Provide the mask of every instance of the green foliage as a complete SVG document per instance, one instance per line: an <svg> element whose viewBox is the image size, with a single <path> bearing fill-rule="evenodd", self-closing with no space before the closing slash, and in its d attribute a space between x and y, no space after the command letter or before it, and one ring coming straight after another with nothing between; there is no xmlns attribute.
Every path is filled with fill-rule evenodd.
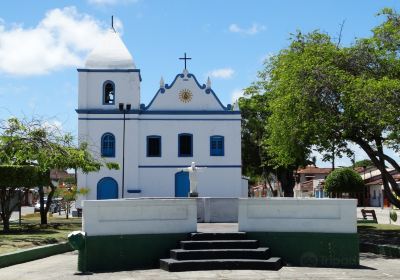
<svg viewBox="0 0 400 280"><path fill-rule="evenodd" d="M364 167L368 168L369 167L373 167L374 165L372 161L368 159L365 159L358 161L354 163L353 168L360 167Z"/></svg>
<svg viewBox="0 0 400 280"><path fill-rule="evenodd" d="M326 192L331 193L353 193L362 192L364 189L364 183L360 175L351 168L339 168L341 169L336 169L329 174L325 181L324 188Z"/></svg>
<svg viewBox="0 0 400 280"><path fill-rule="evenodd" d="M357 144L365 151L372 162L384 174L391 186L384 185L387 197L391 203L400 206L400 200L396 198L392 192L400 197L400 189L393 177L385 168L386 161L400 171L400 166L384 152L383 145L400 151L400 15L389 9L385 9L379 14L385 16L385 21L374 29L372 37L359 39L349 46L342 46L327 34L316 31L306 34L298 32L292 36L290 46L282 50L268 61L264 71L267 78L265 86L270 113L268 124L269 135L267 143L269 153L279 165L287 165L300 160L304 154L304 149L309 151L313 149L330 154L332 150L338 158L344 155L351 156L352 152L348 146L349 141Z"/></svg>
<svg viewBox="0 0 400 280"><path fill-rule="evenodd" d="M394 210L390 211L390 219L394 222L396 222L398 217L397 218L397 214L396 211L392 211Z"/></svg>
<svg viewBox="0 0 400 280"><path fill-rule="evenodd" d="M14 166L0 165L0 188L30 188L40 186L45 186L50 184L49 180L50 180L48 172L43 172L38 168L34 166Z"/></svg>
<svg viewBox="0 0 400 280"><path fill-rule="evenodd" d="M11 118L0 123L0 164L5 165L20 165L29 166L34 165L40 172L49 174L51 169L65 170L71 168L76 170L79 169L86 173L98 171L103 166L112 169L119 169L118 164L107 162L95 153L90 151L87 143L75 144L74 139L71 134L62 132L57 126L53 126L43 120L35 119L28 121L24 119ZM40 211L43 225L47 223L47 213L52 202L52 198L56 189L48 176L48 182L44 185L37 185L41 202L43 205L44 199L44 193L43 186L50 186L51 191L47 195L47 201L45 207L42 206ZM4 201L10 201L12 194L3 195ZM29 180L22 175L20 180ZM3 217L3 222L10 217Z"/></svg>

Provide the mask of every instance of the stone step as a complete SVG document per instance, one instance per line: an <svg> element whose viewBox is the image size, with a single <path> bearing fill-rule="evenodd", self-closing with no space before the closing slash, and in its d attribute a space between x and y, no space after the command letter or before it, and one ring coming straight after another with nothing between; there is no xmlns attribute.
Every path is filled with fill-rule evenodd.
<svg viewBox="0 0 400 280"><path fill-rule="evenodd" d="M181 249L192 250L197 250L218 249L254 249L258 248L258 240L210 240L194 241L190 240L192 241L182 241L180 242L181 246Z"/></svg>
<svg viewBox="0 0 400 280"><path fill-rule="evenodd" d="M246 234L245 232L241 232L213 233L200 232L196 232L194 233L190 233L190 236L189 236L191 240L239 240L246 239Z"/></svg>
<svg viewBox="0 0 400 280"><path fill-rule="evenodd" d="M219 259L197 260L182 260L182 261L171 259L160 259L160 268L172 272L184 271L207 270L270 270L278 270L282 267L282 263L280 258L270 258L266 260L233 259Z"/></svg>
<svg viewBox="0 0 400 280"><path fill-rule="evenodd" d="M174 249L170 251L170 258L178 260L189 260L212 259L259 259L264 260L270 258L270 252L269 248L258 248L256 249L218 249L198 250L194 250Z"/></svg>

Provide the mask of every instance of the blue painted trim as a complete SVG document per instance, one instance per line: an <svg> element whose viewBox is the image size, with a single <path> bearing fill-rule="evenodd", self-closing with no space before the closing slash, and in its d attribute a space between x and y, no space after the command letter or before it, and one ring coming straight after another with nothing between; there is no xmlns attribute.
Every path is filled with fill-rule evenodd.
<svg viewBox="0 0 400 280"><path fill-rule="evenodd" d="M150 135L146 137L146 156L149 157L162 157L162 140L161 136L157 135ZM159 155L149 155L149 140L150 138L155 139L159 139L159 151L160 151Z"/></svg>
<svg viewBox="0 0 400 280"><path fill-rule="evenodd" d="M106 179L110 179L114 181L117 187L117 197L115 198L119 198L119 188L118 183L114 178L110 177L104 177L100 179L97 184L97 190L96 197L98 201L99 199L99 187L100 183Z"/></svg>
<svg viewBox="0 0 400 280"><path fill-rule="evenodd" d="M231 111L232 107L229 103L226 107L225 107L215 93L211 88L209 89L206 88L206 84L200 84L197 79L195 75L191 73L187 73L187 78L192 78L195 82L199 89L203 90L206 94L208 94L212 93L212 94L218 103L224 111ZM160 88L147 106L142 109L145 110L149 110L149 109L157 97L159 93L163 94L166 88L167 89L171 89L179 77L183 79L186 76L183 74L179 74L177 75L176 75L171 85L165 84L165 89L164 88Z"/></svg>
<svg viewBox="0 0 400 280"><path fill-rule="evenodd" d="M138 72L139 74L139 78L141 82L142 80L140 72L140 69L94 69L78 68L77 71L80 72L104 72L121 72L119 73L128 72Z"/></svg>
<svg viewBox="0 0 400 280"><path fill-rule="evenodd" d="M187 165L140 165L137 167L142 168L186 168L189 166ZM241 165L195 165L198 167L217 168L240 168L243 166Z"/></svg>
<svg viewBox="0 0 400 280"><path fill-rule="evenodd" d="M132 190L127 190L128 193L141 193L142 192L141 189L130 189Z"/></svg>
<svg viewBox="0 0 400 280"><path fill-rule="evenodd" d="M133 110L127 111L126 114L136 114L167 115L239 115L242 113L239 111L217 111L195 110L191 111L187 110L178 111L170 110L162 110L146 111L134 109ZM79 114L124 114L117 109L76 109L75 111Z"/></svg>
<svg viewBox="0 0 400 280"><path fill-rule="evenodd" d="M210 136L210 156L224 156L225 145L224 142L224 136L218 135L212 135L214 136ZM222 140L222 152L220 153L218 153L218 150L213 150L212 147L212 142L220 140L221 138Z"/></svg>
<svg viewBox="0 0 400 280"><path fill-rule="evenodd" d="M193 134L187 133L182 133L178 134L178 157L193 157ZM182 154L180 153L181 141L181 136L190 136L191 138L191 153L189 154Z"/></svg>
<svg viewBox="0 0 400 280"><path fill-rule="evenodd" d="M104 157L108 157L113 158L115 157L116 145L116 139L114 135L115 134L109 133L111 132L107 132L103 134L101 138L101 156ZM104 155L104 138L107 136L112 136L112 138L114 142L114 147L112 153Z"/></svg>
<svg viewBox="0 0 400 280"><path fill-rule="evenodd" d="M143 107L142 109L142 107L140 108L144 111L148 110L153 103L156 99L159 94L160 94L161 90L162 89L159 89L154 96L148 105Z"/></svg>
<svg viewBox="0 0 400 280"><path fill-rule="evenodd" d="M184 74L183 73L181 74L177 74L174 79L172 83L170 84L172 85L165 84L165 88L167 89L171 89L177 80L179 78L177 77L184 78Z"/></svg>
<svg viewBox="0 0 400 280"><path fill-rule="evenodd" d="M115 84L114 82L110 80L106 80L103 84L103 88L102 86L103 91L102 100L103 98L102 103L104 105L115 105L116 93L116 89ZM107 83L111 83L113 87L114 96L113 101L113 103L105 103L105 88L106 84L109 84Z"/></svg>
<svg viewBox="0 0 400 280"><path fill-rule="evenodd" d="M193 78L199 88L203 90L206 89L206 85L205 84L201 85L200 84L196 78L194 74L188 73L187 77L189 78Z"/></svg>
<svg viewBox="0 0 400 280"><path fill-rule="evenodd" d="M162 119L158 118L147 119L137 118L125 118L125 120L131 120L150 121L194 121L241 121L241 119L193 119L167 118ZM78 118L78 120L123 120L123 118Z"/></svg>
<svg viewBox="0 0 400 280"><path fill-rule="evenodd" d="M192 115L223 115L228 114L239 115L242 113L239 111L218 111L212 110L208 111L204 110L195 110L191 111L187 110L178 111L170 110L154 110L150 111L141 111L140 114L156 114L181 115L187 115L185 114Z"/></svg>
<svg viewBox="0 0 400 280"><path fill-rule="evenodd" d="M221 107L224 111L228 111L228 107L225 107L219 99L213 90L210 88L205 91L207 95L208 94L211 92ZM189 77L187 78L193 78L199 88L203 90L206 89L206 85L204 84L201 86L197 80L197 79L194 74L189 73L187 76Z"/></svg>

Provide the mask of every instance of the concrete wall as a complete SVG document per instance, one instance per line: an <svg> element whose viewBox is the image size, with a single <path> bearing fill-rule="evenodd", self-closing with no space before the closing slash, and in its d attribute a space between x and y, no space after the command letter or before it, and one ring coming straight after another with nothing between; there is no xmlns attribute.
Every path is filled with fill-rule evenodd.
<svg viewBox="0 0 400 280"><path fill-rule="evenodd" d="M209 223L236 223L238 220L238 198L217 198L205 197L197 198L197 216L198 222Z"/></svg>
<svg viewBox="0 0 400 280"><path fill-rule="evenodd" d="M356 220L356 212L357 200L351 199L310 199L288 198L255 198L251 199L239 199L239 230L249 232L309 232L332 233L357 233Z"/></svg>
<svg viewBox="0 0 400 280"><path fill-rule="evenodd" d="M124 200L91 200L83 201L83 218L82 227L88 236L117 235L140 234L186 233L191 232L195 232L197 229L196 199L126 199Z"/></svg>

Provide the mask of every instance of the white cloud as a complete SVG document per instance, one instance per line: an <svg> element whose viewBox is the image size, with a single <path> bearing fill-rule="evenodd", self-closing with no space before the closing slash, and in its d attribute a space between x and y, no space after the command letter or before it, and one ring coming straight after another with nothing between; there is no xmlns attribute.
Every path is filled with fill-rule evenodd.
<svg viewBox="0 0 400 280"><path fill-rule="evenodd" d="M235 89L231 94L231 100L232 104L233 104L237 102L239 98L244 96L244 90L240 89Z"/></svg>
<svg viewBox="0 0 400 280"><path fill-rule="evenodd" d="M88 0L88 3L93 5L102 6L111 5L124 4L135 3L139 1L137 0Z"/></svg>
<svg viewBox="0 0 400 280"><path fill-rule="evenodd" d="M253 23L251 27L247 28L243 28L238 25L234 23L229 26L229 31L233 33L238 33L248 35L254 35L260 32L265 30L267 28L263 25L260 25L256 23Z"/></svg>
<svg viewBox="0 0 400 280"><path fill-rule="evenodd" d="M231 68L223 68L219 69L216 69L209 72L208 71L208 76L212 78L229 79L233 76L235 71Z"/></svg>
<svg viewBox="0 0 400 280"><path fill-rule="evenodd" d="M12 24L8 29L4 23L0 21L0 72L17 75L34 75L45 74L64 67L79 66L83 65L83 60L87 53L94 48L104 35L108 28L89 15L79 13L75 7L66 7L62 9L55 9L48 11L43 19L35 27L25 28L21 25ZM122 29L122 23L117 20L116 27Z"/></svg>

